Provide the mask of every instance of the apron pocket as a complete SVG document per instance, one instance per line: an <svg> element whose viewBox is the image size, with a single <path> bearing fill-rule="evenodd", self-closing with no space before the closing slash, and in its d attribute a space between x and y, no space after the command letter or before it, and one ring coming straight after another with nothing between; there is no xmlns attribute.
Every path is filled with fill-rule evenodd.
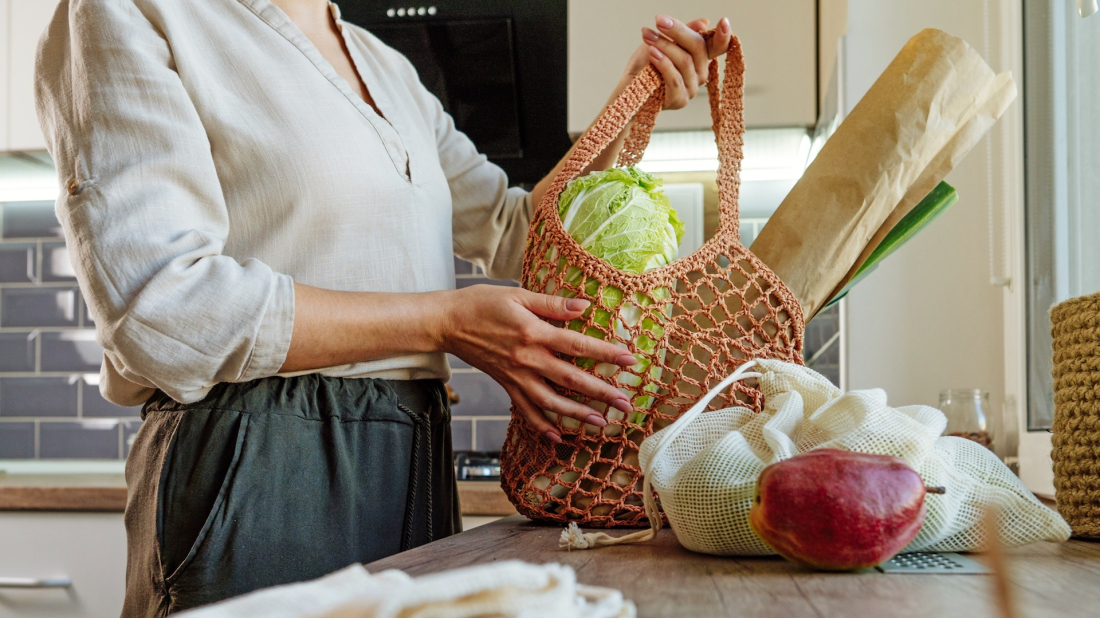
<svg viewBox="0 0 1100 618"><path fill-rule="evenodd" d="M233 411L202 409L192 409L185 412L166 454L158 495L157 512L157 536L160 548L162 573L167 587L178 579L191 563L209 534L218 513L224 506L235 472L239 465L248 423L248 415Z"/></svg>

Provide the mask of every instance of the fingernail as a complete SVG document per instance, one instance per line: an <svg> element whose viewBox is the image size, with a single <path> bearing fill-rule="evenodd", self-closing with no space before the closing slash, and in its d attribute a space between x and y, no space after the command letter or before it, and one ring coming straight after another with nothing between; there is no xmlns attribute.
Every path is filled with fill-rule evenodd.
<svg viewBox="0 0 1100 618"><path fill-rule="evenodd" d="M556 432L548 430L542 434L546 439L554 443L562 443L561 437Z"/></svg>
<svg viewBox="0 0 1100 618"><path fill-rule="evenodd" d="M617 365L624 366L631 366L637 363L637 359L633 355L629 354L622 354L615 361Z"/></svg>
<svg viewBox="0 0 1100 618"><path fill-rule="evenodd" d="M611 406L620 411L624 413L630 413L634 411L632 405L625 399L620 399L611 403Z"/></svg>
<svg viewBox="0 0 1100 618"><path fill-rule="evenodd" d="M568 310L574 312L578 311L582 311L588 308L591 304L589 301L581 299L571 299L566 302L566 306Z"/></svg>
<svg viewBox="0 0 1100 618"><path fill-rule="evenodd" d="M656 22L659 28L666 29L673 27L673 20L669 16L665 15L658 15L656 18Z"/></svg>
<svg viewBox="0 0 1100 618"><path fill-rule="evenodd" d="M602 417L596 414L592 414L585 418L585 423L599 427L603 427L607 425L607 421Z"/></svg>
<svg viewBox="0 0 1100 618"><path fill-rule="evenodd" d="M662 53L656 48L654 47L650 47L650 52L652 57L659 60L663 58L664 57Z"/></svg>
<svg viewBox="0 0 1100 618"><path fill-rule="evenodd" d="M659 35L655 31L645 28L643 31L643 39L650 43L656 43L659 39Z"/></svg>
<svg viewBox="0 0 1100 618"><path fill-rule="evenodd" d="M728 19L724 17L720 22L719 26L721 33L725 34L729 33L731 29L730 23Z"/></svg>

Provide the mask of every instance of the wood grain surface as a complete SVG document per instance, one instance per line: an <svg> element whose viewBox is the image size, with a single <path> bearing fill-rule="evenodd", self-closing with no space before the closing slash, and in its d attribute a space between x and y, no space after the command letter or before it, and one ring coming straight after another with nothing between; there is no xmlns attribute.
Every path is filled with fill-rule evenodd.
<svg viewBox="0 0 1100 618"><path fill-rule="evenodd" d="M0 476L0 510L20 510L118 512L124 511L126 501L126 488L122 474L5 474Z"/></svg>
<svg viewBox="0 0 1100 618"><path fill-rule="evenodd" d="M0 510L123 512L127 497L124 477L119 474L1 474L0 479ZM505 516L517 513L497 482L458 481L458 491L462 515L486 516Z"/></svg>
<svg viewBox="0 0 1100 618"><path fill-rule="evenodd" d="M560 526L544 526L514 516L366 565L371 572L394 567L415 575L495 561L517 559L535 563L558 562L574 567L580 583L617 588L637 604L639 618L670 617L765 617L788 618L813 617L899 618L918 617L953 618L996 618L993 577L985 575L928 575L824 573L810 572L778 558L724 558L688 552L678 544L672 531L665 528L653 543L568 552L557 548ZM1013 592L1023 617L1044 618L1100 616L1100 544L1074 540L1063 544L1039 543L1007 550Z"/></svg>

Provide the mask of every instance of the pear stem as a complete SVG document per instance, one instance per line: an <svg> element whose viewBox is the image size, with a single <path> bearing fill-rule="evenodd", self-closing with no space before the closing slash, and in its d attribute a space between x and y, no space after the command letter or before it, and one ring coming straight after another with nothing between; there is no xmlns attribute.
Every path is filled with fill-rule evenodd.
<svg viewBox="0 0 1100 618"><path fill-rule="evenodd" d="M941 486L934 486L930 487L926 486L926 493L931 494L939 494L941 495L946 494L946 488Z"/></svg>

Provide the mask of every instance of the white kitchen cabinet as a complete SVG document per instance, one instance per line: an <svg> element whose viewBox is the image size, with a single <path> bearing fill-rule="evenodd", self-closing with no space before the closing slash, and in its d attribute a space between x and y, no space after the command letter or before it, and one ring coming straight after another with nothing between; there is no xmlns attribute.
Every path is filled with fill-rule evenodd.
<svg viewBox="0 0 1100 618"><path fill-rule="evenodd" d="M572 134L584 131L603 107L610 93L619 80L628 57L642 43L641 27L655 28L655 14L667 13L685 21L705 17L714 25L723 16L729 17L734 33L741 41L746 64L745 111L747 127L813 126L817 115L817 66L815 0L786 0L782 2L762 2L758 0L688 0L672 3L667 0L568 0L568 129ZM705 89L684 109L659 115L657 130L707 129L711 124Z"/></svg>
<svg viewBox="0 0 1100 618"><path fill-rule="evenodd" d="M34 101L34 62L37 45L47 26L58 4L55 0L4 0L4 11L8 23L5 31L9 41L6 50L9 55L7 63L8 75L5 81L8 85L7 108L6 149L12 151L44 150L46 146L44 137L39 127Z"/></svg>
<svg viewBox="0 0 1100 618"><path fill-rule="evenodd" d="M0 578L29 578L33 579L67 577L73 584L67 588L38 588L20 589L0 587L0 618L68 618L72 617L109 618L120 614L124 598L126 555L125 533L122 513L81 513L0 511Z"/></svg>
<svg viewBox="0 0 1100 618"><path fill-rule="evenodd" d="M0 150L8 150L7 146L9 142L9 128L8 117L9 107L10 43L10 10L11 0L0 0Z"/></svg>

